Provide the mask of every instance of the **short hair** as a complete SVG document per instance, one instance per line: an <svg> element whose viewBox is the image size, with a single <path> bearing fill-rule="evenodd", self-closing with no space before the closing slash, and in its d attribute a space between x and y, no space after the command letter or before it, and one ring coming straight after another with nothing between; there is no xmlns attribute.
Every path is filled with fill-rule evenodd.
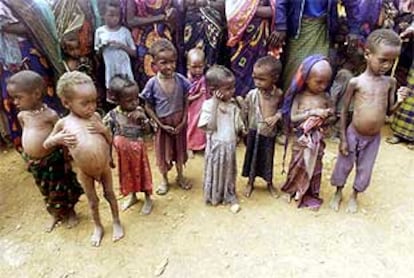
<svg viewBox="0 0 414 278"><path fill-rule="evenodd" d="M40 90L43 95L44 92L46 87L43 79L42 76L35 72L30 70L24 70L12 75L9 79L8 78L7 85L13 85L17 86L20 90L26 93L31 93L36 90Z"/></svg>
<svg viewBox="0 0 414 278"><path fill-rule="evenodd" d="M110 82L109 89L113 94L118 101L119 99L125 91L125 88L129 88L135 86L139 89L139 88L135 80L131 80L128 75L124 74L118 74L111 78Z"/></svg>
<svg viewBox="0 0 414 278"><path fill-rule="evenodd" d="M205 54L203 50L200 48L196 47L191 49L190 49L187 54L187 61L190 61L190 57L194 55L199 55L204 62L205 58Z"/></svg>
<svg viewBox="0 0 414 278"><path fill-rule="evenodd" d="M375 52L377 48L380 44L384 44L390 46L400 47L402 43L401 38L393 30L387 29L378 29L369 34L367 41L366 46L371 52Z"/></svg>
<svg viewBox="0 0 414 278"><path fill-rule="evenodd" d="M161 52L166 51L170 51L174 52L175 55L177 55L177 51L175 47L172 42L167 39L163 38L162 38L153 42L153 43L149 49L149 51L150 55L154 58Z"/></svg>
<svg viewBox="0 0 414 278"><path fill-rule="evenodd" d="M235 79L234 73L224 66L220 65L214 65L206 72L205 77L206 82L209 87L217 88L221 86L225 80L231 79Z"/></svg>
<svg viewBox="0 0 414 278"><path fill-rule="evenodd" d="M257 60L254 65L254 67L267 67L271 73L272 76L280 75L280 74L282 70L282 64L279 60L274 57L270 55L268 55L263 57L262 57Z"/></svg>
<svg viewBox="0 0 414 278"><path fill-rule="evenodd" d="M57 95L61 98L65 98L67 99L71 97L73 92L73 87L77 85L84 84L89 84L93 86L94 86L94 83L91 77L84 73L79 71L73 71L71 72L67 72L62 75L59 79L57 83Z"/></svg>
<svg viewBox="0 0 414 278"><path fill-rule="evenodd" d="M119 9L119 12L121 12L121 6L118 0L107 0L105 3L104 10L104 14L106 14L108 7L115 8Z"/></svg>

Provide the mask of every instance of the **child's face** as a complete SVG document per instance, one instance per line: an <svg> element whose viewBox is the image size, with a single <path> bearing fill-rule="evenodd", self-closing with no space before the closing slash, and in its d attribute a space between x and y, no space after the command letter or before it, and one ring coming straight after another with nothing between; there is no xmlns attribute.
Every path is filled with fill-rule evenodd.
<svg viewBox="0 0 414 278"><path fill-rule="evenodd" d="M124 89L124 90L120 95L118 102L122 110L127 112L134 111L139 105L139 101L138 97L139 91L137 86L135 85L136 86L131 86Z"/></svg>
<svg viewBox="0 0 414 278"><path fill-rule="evenodd" d="M328 86L330 84L332 73L331 67L327 61L320 61L313 66L309 75L306 81L307 89L312 93L316 94L320 94L325 93Z"/></svg>
<svg viewBox="0 0 414 278"><path fill-rule="evenodd" d="M387 73L392 67L396 59L399 55L402 47L397 47L384 44L381 44L376 47L375 51L371 51L367 48L365 52L365 57L367 61L367 67L376 75L383 75Z"/></svg>
<svg viewBox="0 0 414 278"><path fill-rule="evenodd" d="M218 90L222 95L222 96L221 100L225 102L229 101L233 96L235 92L235 80L234 78L230 78L228 79L223 81L222 85L218 88Z"/></svg>
<svg viewBox="0 0 414 278"><path fill-rule="evenodd" d="M197 78L201 78L202 74L203 75L205 64L204 60L200 56L196 55L191 55L193 56L190 56L188 61L187 68L190 73L192 77Z"/></svg>
<svg viewBox="0 0 414 278"><path fill-rule="evenodd" d="M260 67L254 66L252 76L256 87L260 90L262 90L267 91L272 89L274 85L277 80L277 77L273 76L269 69L269 68L264 66Z"/></svg>
<svg viewBox="0 0 414 278"><path fill-rule="evenodd" d="M23 91L19 86L15 84L12 84L7 86L7 90L9 94L12 98L13 99L13 103L16 107L17 109L21 111L26 110L30 110L34 109L39 106L42 102L42 95L39 89L32 92Z"/></svg>
<svg viewBox="0 0 414 278"><path fill-rule="evenodd" d="M91 84L86 83L82 84L74 85L72 89L73 92L71 97L63 100L65 107L69 109L74 114L81 118L88 119L93 116L96 110L97 104L97 95L96 88Z"/></svg>
<svg viewBox="0 0 414 278"><path fill-rule="evenodd" d="M169 50L164 50L166 51L159 52L154 58L154 63L160 73L167 77L171 77L175 71L176 67L176 62L177 58L175 53L173 51Z"/></svg>
<svg viewBox="0 0 414 278"><path fill-rule="evenodd" d="M114 28L118 26L120 21L120 9L116 7L108 6L106 8L105 17L104 15L105 25L106 25L110 28Z"/></svg>
<svg viewBox="0 0 414 278"><path fill-rule="evenodd" d="M79 41L77 40L65 40L64 43L64 51L69 57L78 58L80 57Z"/></svg>

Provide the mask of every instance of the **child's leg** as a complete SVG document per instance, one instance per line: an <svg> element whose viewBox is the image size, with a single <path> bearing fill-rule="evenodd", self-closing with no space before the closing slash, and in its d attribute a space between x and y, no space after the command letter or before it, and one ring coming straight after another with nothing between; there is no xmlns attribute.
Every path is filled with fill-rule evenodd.
<svg viewBox="0 0 414 278"><path fill-rule="evenodd" d="M76 226L79 222L77 215L74 209L75 208L72 208L68 210L67 223L67 228L70 229Z"/></svg>
<svg viewBox="0 0 414 278"><path fill-rule="evenodd" d="M104 192L104 196L110 205L113 221L113 235L112 237L113 241L117 241L121 239L124 235L124 232L120 222L119 215L118 206L113 188L112 181L112 176L110 168L108 168L103 175L102 180L103 188Z"/></svg>
<svg viewBox="0 0 414 278"><path fill-rule="evenodd" d="M337 186L336 189L336 191L330 202L330 207L335 211L339 211L340 204L342 200L342 194L343 186Z"/></svg>
<svg viewBox="0 0 414 278"><path fill-rule="evenodd" d="M95 227L93 234L91 238L91 242L93 246L99 246L103 236L104 232L102 224L100 220L99 211L99 199L96 192L94 185L94 179L88 176L81 171L80 171L78 176L79 180L82 185L88 200L88 201Z"/></svg>
<svg viewBox="0 0 414 278"><path fill-rule="evenodd" d="M255 179L253 178L249 178L248 183L246 186L244 193L245 197L249 198L251 195L254 189L254 183Z"/></svg>
<svg viewBox="0 0 414 278"><path fill-rule="evenodd" d="M365 148L359 151L357 155L356 166L356 172L354 184L354 190L352 195L348 203L347 212L354 213L358 211L357 197L358 193L363 192L366 190L370 183L373 169L378 152L380 144L380 135L379 135L367 144Z"/></svg>
<svg viewBox="0 0 414 278"><path fill-rule="evenodd" d="M280 196L277 189L274 186L272 181L268 181L270 182L267 182L267 188L271 196L275 198L279 198Z"/></svg>
<svg viewBox="0 0 414 278"><path fill-rule="evenodd" d="M123 203L122 207L122 211L126 211L129 208L137 203L138 201L136 194L136 193L132 192L134 193L130 193L129 196L130 196L128 200Z"/></svg>
<svg viewBox="0 0 414 278"><path fill-rule="evenodd" d="M145 192L145 199L143 207L142 206L141 212L143 215L147 215L151 213L153 205L153 200L152 202L151 195L147 192Z"/></svg>
<svg viewBox="0 0 414 278"><path fill-rule="evenodd" d="M160 195L164 195L168 192L169 188L168 173L168 172L163 173L161 170L160 172L162 176L162 181L160 185L158 187L156 191L157 194Z"/></svg>
<svg viewBox="0 0 414 278"><path fill-rule="evenodd" d="M187 190L191 189L192 188L192 184L184 177L183 172L183 165L181 162L177 162L179 163L176 163L177 177L177 182L182 189Z"/></svg>

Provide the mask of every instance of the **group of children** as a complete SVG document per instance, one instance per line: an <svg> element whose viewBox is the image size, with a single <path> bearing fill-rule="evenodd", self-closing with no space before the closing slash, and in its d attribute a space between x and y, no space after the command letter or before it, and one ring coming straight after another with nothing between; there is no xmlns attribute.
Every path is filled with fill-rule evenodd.
<svg viewBox="0 0 414 278"><path fill-rule="evenodd" d="M245 98L235 97L235 75L224 66L214 65L205 72L204 52L196 48L189 52L187 62L189 79L176 72L177 52L173 44L165 39L158 39L151 45L152 64L157 72L140 92L136 82L123 72L112 77L107 86L117 106L102 119L96 111L97 93L92 79L86 74L74 71L63 74L57 84L57 93L70 114L61 119L49 108L42 103L43 83L38 75L29 71L19 72L10 78L7 86L16 106L20 109L19 119L23 128L23 144L24 154L41 192L46 199L47 208L52 217L51 231L58 221L67 221L70 227L76 223L75 205L81 193L86 193L95 226L91 241L94 246L99 246L104 230L100 220L95 182L102 183L105 199L109 202L113 219L113 240L118 241L124 234L118 211L118 206L112 186L112 145L117 152L121 193L130 197L122 208L126 209L137 202L136 192L144 192L146 197L141 212L148 215L152 208L152 175L143 136L154 130L156 164L163 179L155 193L165 195L171 186L167 175L175 165L177 174L176 183L186 191L193 186L183 173L183 167L194 150L205 149L205 159L203 185L204 201L210 205L230 204L230 210L235 213L241 209L236 193L236 146L242 137L247 148L241 175L249 179L244 193L247 198L252 194L256 177L263 178L271 195L277 197L279 193L273 183L273 162L278 122L282 122L286 133L285 155L289 137L293 130L292 156L286 180L280 189L301 206L317 210L323 202L319 196L326 131L336 114L327 93L332 77L332 69L326 57L319 55L308 56L298 68L289 88L284 94L278 86L282 67L280 61L269 55L256 60L252 74L256 88L250 91ZM402 91L398 91L398 100L394 100L397 82L386 74L391 68L400 51L401 39L391 30L379 29L369 36L365 53L367 67L364 73L350 80L341 114L341 132L338 158L331 182L337 189L330 206L338 211L342 196L342 189L351 170L356 164L356 175L353 193L348 206L350 212L357 212L357 195L365 190L369 184L380 140L380 131L386 116L394 111L406 96ZM354 110L351 124L347 125L347 115L351 101ZM80 187L70 166L72 159L75 164Z"/></svg>

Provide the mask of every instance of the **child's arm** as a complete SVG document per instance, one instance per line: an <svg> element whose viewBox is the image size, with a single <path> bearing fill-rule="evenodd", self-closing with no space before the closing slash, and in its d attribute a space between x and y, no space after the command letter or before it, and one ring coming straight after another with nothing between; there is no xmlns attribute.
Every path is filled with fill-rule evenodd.
<svg viewBox="0 0 414 278"><path fill-rule="evenodd" d="M326 109L322 109L318 108L314 109L308 109L300 111L299 110L299 99L297 99L301 96L297 96L294 100L292 105L291 114L291 122L294 123L299 123L304 121L310 117L313 116L317 116L322 118L326 118L328 114L328 110Z"/></svg>
<svg viewBox="0 0 414 278"><path fill-rule="evenodd" d="M183 113L183 117L181 122L175 127L175 134L176 134L180 133L182 129L185 125L187 123L188 107L189 102L187 98L184 98L184 105L183 109L184 109Z"/></svg>
<svg viewBox="0 0 414 278"><path fill-rule="evenodd" d="M127 0L126 11L127 11L126 16L126 21L129 27L131 28L144 26L149 25L156 23L166 22L166 14L157 15L155 16L151 16L139 17L135 15L136 13L136 4L134 0Z"/></svg>
<svg viewBox="0 0 414 278"><path fill-rule="evenodd" d="M405 99L411 92L411 90L407 87L400 87L397 92L397 101L395 101L395 93L397 85L397 82L395 78L391 78L390 82L391 82L390 86L390 90L388 92L388 98L389 108L386 115L390 115L394 113Z"/></svg>
<svg viewBox="0 0 414 278"><path fill-rule="evenodd" d="M213 103L211 111L211 116L207 124L206 128L209 130L216 130L217 128L217 112L219 101L219 100L215 94L213 97Z"/></svg>
<svg viewBox="0 0 414 278"><path fill-rule="evenodd" d="M76 146L78 142L75 135L67 132L64 129L64 121L65 120L62 119L58 120L49 136L48 137L43 144L44 149L50 149L59 145L62 145L68 147L68 148Z"/></svg>
<svg viewBox="0 0 414 278"><path fill-rule="evenodd" d="M120 42L114 41L109 41L109 46L125 51L128 55L132 57L136 57L136 50Z"/></svg>
<svg viewBox="0 0 414 278"><path fill-rule="evenodd" d="M201 91L199 93L191 95L188 96L188 101L191 102L199 98L203 95L203 93L205 92Z"/></svg>
<svg viewBox="0 0 414 278"><path fill-rule="evenodd" d="M259 5L257 8L255 16L262 18L273 18L274 14L274 13L270 5L266 6Z"/></svg>
<svg viewBox="0 0 414 278"><path fill-rule="evenodd" d="M95 112L95 116L91 123L87 126L88 131L93 134L101 134L105 139L110 146L112 143L112 133L109 128L104 125L100 116L97 112Z"/></svg>
<svg viewBox="0 0 414 278"><path fill-rule="evenodd" d="M347 124L347 120L349 108L350 105L355 92L357 83L357 79L356 78L352 78L349 82L344 95L344 101L343 106L341 111L340 126L340 143L339 150L343 155L347 156L349 152L348 149L348 144L346 134Z"/></svg>
<svg viewBox="0 0 414 278"><path fill-rule="evenodd" d="M145 104L145 110L150 117L152 119L153 119L160 128L165 130L167 132L172 134L175 132L175 128L167 125L162 124L158 117L157 116L152 106L146 101Z"/></svg>

